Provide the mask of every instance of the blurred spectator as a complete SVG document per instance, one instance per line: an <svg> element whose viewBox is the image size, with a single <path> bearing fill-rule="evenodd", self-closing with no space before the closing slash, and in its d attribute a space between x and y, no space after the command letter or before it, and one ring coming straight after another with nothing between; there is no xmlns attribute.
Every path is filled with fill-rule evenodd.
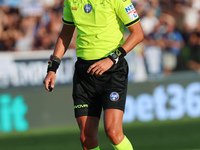
<svg viewBox="0 0 200 150"><path fill-rule="evenodd" d="M147 13L142 19L141 21L141 25L143 29L145 37L146 36L147 36L151 33L152 33L153 30L155 26L158 22L158 20L156 16L154 15L156 14L155 9L151 8Z"/></svg>
<svg viewBox="0 0 200 150"><path fill-rule="evenodd" d="M198 10L193 7L193 5L192 1L186 1L186 4L184 10L184 17L185 15L184 20L185 27L186 25L189 29L194 30L195 30L195 29L197 26L199 20L197 19L199 19L199 15Z"/></svg>
<svg viewBox="0 0 200 150"><path fill-rule="evenodd" d="M200 20L197 28L190 36L189 41L189 45L191 53L189 54L191 54L189 58L188 64L187 64L189 68L195 71L200 73Z"/></svg>
<svg viewBox="0 0 200 150"><path fill-rule="evenodd" d="M0 39L0 50L14 50L14 45L21 31L19 30L18 30L20 19L18 11L18 9L11 9L10 7L6 6L2 6L0 10L0 21L1 23L0 28L1 26L0 32L1 30Z"/></svg>
<svg viewBox="0 0 200 150"><path fill-rule="evenodd" d="M144 41L145 45L144 50L144 57L146 69L149 76L156 76L162 74L163 74L163 66L162 59L164 44L162 39L164 32L165 34L165 29L161 22L158 22L155 26L152 32L146 37Z"/></svg>
<svg viewBox="0 0 200 150"><path fill-rule="evenodd" d="M174 4L174 9L172 11L171 16L172 14L175 19L175 28L179 31L183 31L184 29L184 15L185 17L184 11L185 7L183 2L179 1L175 1Z"/></svg>
<svg viewBox="0 0 200 150"><path fill-rule="evenodd" d="M24 17L19 24L18 31L20 31L18 35L18 39L17 37L14 47L14 50L17 51L27 51L31 49L34 38L33 33L34 35L34 30L36 23L35 24L36 17L30 16L31 17L27 16L29 17Z"/></svg>
<svg viewBox="0 0 200 150"><path fill-rule="evenodd" d="M167 20L166 21L166 31L164 35L163 34L163 39L165 44L165 48L163 54L163 62L164 72L165 74L169 74L176 68L177 64L177 56L178 56L180 52L182 47L183 47L183 40L182 36L179 31L178 32L175 28L175 20L172 16L167 14L163 14L163 19Z"/></svg>

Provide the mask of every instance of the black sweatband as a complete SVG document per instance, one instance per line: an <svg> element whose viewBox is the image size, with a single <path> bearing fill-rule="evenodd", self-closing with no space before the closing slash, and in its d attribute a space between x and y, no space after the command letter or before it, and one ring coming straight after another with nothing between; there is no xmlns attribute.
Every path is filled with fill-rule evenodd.
<svg viewBox="0 0 200 150"><path fill-rule="evenodd" d="M52 71L56 73L57 70L61 62L61 61L58 57L54 56L51 55L49 60L48 65L47 73L50 71Z"/></svg>
<svg viewBox="0 0 200 150"><path fill-rule="evenodd" d="M123 58L126 54L126 52L122 47L118 47L118 49L117 49L108 56L114 63L115 64L117 64L119 60Z"/></svg>

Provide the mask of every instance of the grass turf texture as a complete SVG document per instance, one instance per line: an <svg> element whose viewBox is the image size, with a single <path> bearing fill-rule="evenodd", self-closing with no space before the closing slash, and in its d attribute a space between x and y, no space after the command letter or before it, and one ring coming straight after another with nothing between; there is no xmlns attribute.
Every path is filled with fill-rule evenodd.
<svg viewBox="0 0 200 150"><path fill-rule="evenodd" d="M200 118L194 119L185 118L180 120L174 121L166 121L158 122L160 121L155 121L148 123L144 123L136 122L129 124L124 124L124 133L134 145L134 150L200 150ZM73 127L66 127L47 129L38 129L30 130L26 132L22 133L0 133L0 149L3 150L81 150L79 139L79 134L78 127L77 126ZM105 135L102 125L100 125L99 134L99 143L101 150L113 150L108 140Z"/></svg>

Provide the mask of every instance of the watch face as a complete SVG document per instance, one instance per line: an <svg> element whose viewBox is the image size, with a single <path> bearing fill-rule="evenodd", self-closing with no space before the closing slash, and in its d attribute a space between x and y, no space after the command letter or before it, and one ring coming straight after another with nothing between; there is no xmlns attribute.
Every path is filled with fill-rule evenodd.
<svg viewBox="0 0 200 150"><path fill-rule="evenodd" d="M119 58L118 57L118 55L114 53L112 53L112 57L115 59Z"/></svg>

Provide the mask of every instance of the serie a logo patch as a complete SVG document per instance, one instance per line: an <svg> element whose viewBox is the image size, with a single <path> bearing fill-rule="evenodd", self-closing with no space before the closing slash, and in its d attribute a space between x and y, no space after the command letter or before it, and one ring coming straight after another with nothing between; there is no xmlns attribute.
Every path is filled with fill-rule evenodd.
<svg viewBox="0 0 200 150"><path fill-rule="evenodd" d="M110 100L113 101L117 101L119 98L119 94L116 92L112 92L110 95Z"/></svg>
<svg viewBox="0 0 200 150"><path fill-rule="evenodd" d="M136 10L132 4L130 5L126 7L125 6L125 10L128 15L131 21L132 20L136 20L134 19L138 18L138 14L137 14Z"/></svg>
<svg viewBox="0 0 200 150"><path fill-rule="evenodd" d="M87 13L90 13L92 9L92 6L90 4L86 4L84 7L84 11Z"/></svg>

